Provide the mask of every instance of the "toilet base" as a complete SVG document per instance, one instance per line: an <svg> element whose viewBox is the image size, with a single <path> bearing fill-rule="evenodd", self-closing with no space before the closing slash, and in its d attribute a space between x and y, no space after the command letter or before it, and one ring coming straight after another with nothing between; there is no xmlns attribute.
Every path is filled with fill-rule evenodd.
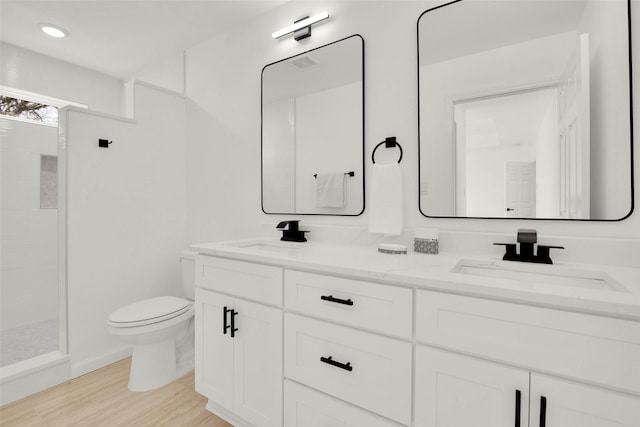
<svg viewBox="0 0 640 427"><path fill-rule="evenodd" d="M136 392L141 392L155 389L167 384L177 378L178 374L176 367L175 342L174 336L169 338L155 343L134 345L129 381L128 386L129 390Z"/></svg>
<svg viewBox="0 0 640 427"><path fill-rule="evenodd" d="M176 349L175 339L171 336L169 339L154 343L142 345L134 345L128 387L130 391L140 392L149 391L161 387L186 374L194 369L194 358L195 352L193 346L188 343Z"/></svg>

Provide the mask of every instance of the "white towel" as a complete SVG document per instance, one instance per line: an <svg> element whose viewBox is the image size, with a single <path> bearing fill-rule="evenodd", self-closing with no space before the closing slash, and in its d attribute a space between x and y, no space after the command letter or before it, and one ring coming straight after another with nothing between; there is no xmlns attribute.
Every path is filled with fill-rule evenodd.
<svg viewBox="0 0 640 427"><path fill-rule="evenodd" d="M345 173L318 173L316 177L316 207L344 208L345 192Z"/></svg>
<svg viewBox="0 0 640 427"><path fill-rule="evenodd" d="M402 233L403 229L403 194L401 169L399 163L393 163L389 164L374 164L373 167L371 183L371 207L369 215L369 231L389 235L398 235Z"/></svg>

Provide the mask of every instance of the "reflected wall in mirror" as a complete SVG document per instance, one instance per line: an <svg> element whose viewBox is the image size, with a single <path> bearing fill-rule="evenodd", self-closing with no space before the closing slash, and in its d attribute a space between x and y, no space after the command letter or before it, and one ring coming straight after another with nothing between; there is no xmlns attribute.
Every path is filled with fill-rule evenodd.
<svg viewBox="0 0 640 427"><path fill-rule="evenodd" d="M424 12L418 19L420 212L430 217L528 218L549 219L621 220L633 211L632 177L632 147L629 0L459 0Z"/></svg>
<svg viewBox="0 0 640 427"><path fill-rule="evenodd" d="M338 41L265 66L262 72L262 209L266 214L280 214L360 215L364 210L364 43L362 36L354 35Z"/></svg>

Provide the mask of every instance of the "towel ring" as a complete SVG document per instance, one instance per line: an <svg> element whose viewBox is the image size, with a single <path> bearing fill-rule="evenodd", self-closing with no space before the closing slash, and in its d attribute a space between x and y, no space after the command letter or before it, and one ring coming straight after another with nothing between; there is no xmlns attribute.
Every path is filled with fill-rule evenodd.
<svg viewBox="0 0 640 427"><path fill-rule="evenodd" d="M378 144L377 144L372 153L372 163L375 164L375 153L378 148L384 144L386 148L398 147L400 151L400 155L398 161L398 163L400 163L402 159L403 155L403 150L400 144L396 142L396 137L387 137L386 139Z"/></svg>

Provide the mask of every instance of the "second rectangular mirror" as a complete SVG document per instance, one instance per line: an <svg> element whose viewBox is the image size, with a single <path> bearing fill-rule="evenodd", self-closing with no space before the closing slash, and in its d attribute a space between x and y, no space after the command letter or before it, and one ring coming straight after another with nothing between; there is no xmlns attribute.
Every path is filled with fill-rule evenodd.
<svg viewBox="0 0 640 427"><path fill-rule="evenodd" d="M519 218L599 220L619 220L629 215L633 209L631 139L629 4L627 0L459 0L424 12L418 22L419 92L420 210L424 215L434 217Z"/></svg>
<svg viewBox="0 0 640 427"><path fill-rule="evenodd" d="M265 66L262 73L262 209L266 214L280 214L360 215L364 209L364 41L361 36L355 35L338 41Z"/></svg>

